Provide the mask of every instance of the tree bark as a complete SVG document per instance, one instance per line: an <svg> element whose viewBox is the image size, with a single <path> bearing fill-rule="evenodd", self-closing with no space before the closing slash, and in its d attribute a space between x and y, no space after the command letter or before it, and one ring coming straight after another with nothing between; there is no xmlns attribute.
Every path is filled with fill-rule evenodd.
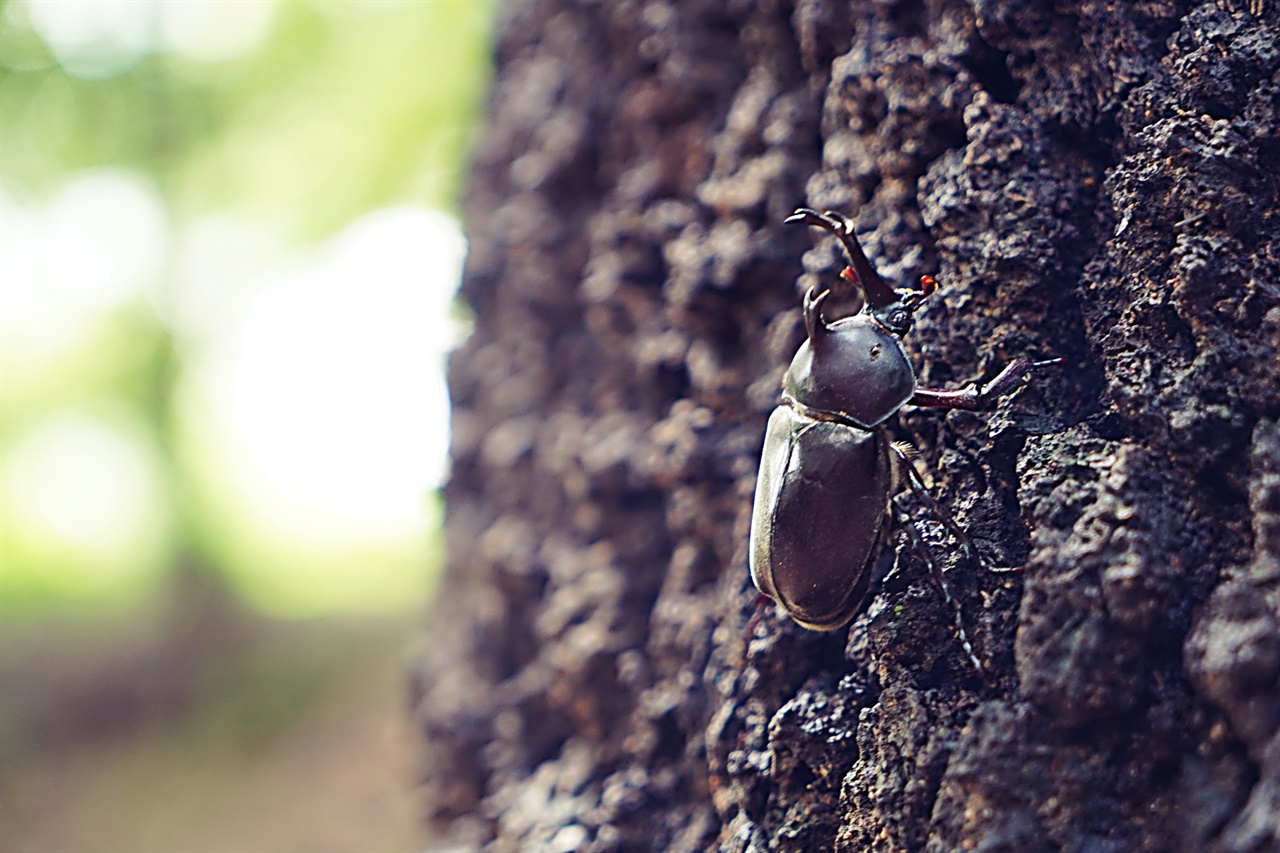
<svg viewBox="0 0 1280 853"><path fill-rule="evenodd" d="M1011 0L575 2L507 3L496 49L497 77L464 208L471 247L461 295L474 314L474 334L450 359L454 465L446 493L448 560L414 677L426 819L439 845L494 850L1278 851L1280 846L1280 55L1274 3L1022 3ZM952 612L916 556L891 536L883 561L899 564L851 627L823 635L799 628L770 606L759 619L746 565L751 499L765 423L803 330L799 297L811 283L834 282L842 263L829 236L780 224L799 205L850 214L873 264L899 287L931 273L941 282L905 340L923 386L948 388L992 376L1013 357L1064 358L989 414L904 409L896 432L919 448L935 492L993 564L1025 566L1019 575L981 572L937 525L924 524L989 677L980 679L956 640Z"/></svg>

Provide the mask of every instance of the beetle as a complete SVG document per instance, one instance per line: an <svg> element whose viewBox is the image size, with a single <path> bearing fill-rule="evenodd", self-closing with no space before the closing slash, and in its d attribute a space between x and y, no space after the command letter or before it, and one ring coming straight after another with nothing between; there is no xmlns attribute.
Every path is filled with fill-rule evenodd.
<svg viewBox="0 0 1280 853"><path fill-rule="evenodd" d="M878 551L895 514L894 498L906 486L934 513L976 563L982 561L966 535L932 499L903 447L891 441L885 422L903 406L979 410L1020 385L1033 368L1060 361L1013 360L990 383L954 390L919 388L901 338L910 331L913 313L934 290L937 282L925 275L920 289L893 289L880 276L859 246L852 223L841 214L800 208L785 223L804 224L833 232L851 261L840 277L861 289L865 303L861 313L827 324L821 311L832 290L811 287L803 298L803 317L807 334L784 376L781 401L769 419L760 461L751 522L749 558L752 581L762 594L778 603L797 624L816 631L836 630L860 612L867 601ZM898 511L914 546L920 550L946 597L955 607L957 631L976 669L982 669L966 637L955 601L909 516Z"/></svg>

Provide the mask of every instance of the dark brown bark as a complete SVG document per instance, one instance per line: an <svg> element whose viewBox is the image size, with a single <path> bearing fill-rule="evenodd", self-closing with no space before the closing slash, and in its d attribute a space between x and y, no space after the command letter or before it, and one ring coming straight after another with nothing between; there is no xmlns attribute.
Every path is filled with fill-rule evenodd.
<svg viewBox="0 0 1280 853"><path fill-rule="evenodd" d="M883 850L1260 851L1280 849L1280 123L1280 56L1274 3L1142 3L898 2L510 2L497 47L497 80L465 207L471 248L462 295L475 311L475 334L451 359L455 467L447 489L449 561L414 682L427 821L442 843L497 850ZM1066 359L990 414L903 410L898 434L919 446L940 497L995 564L1025 564L1022 576L981 573L932 528L989 682L979 680L956 641L948 608L911 552L850 629L816 635L768 610L747 640L755 599L745 567L750 503L763 429L785 367L803 334L799 294L840 270L832 239L779 224L799 204L848 212L879 271L900 285L932 272L941 282L907 340L923 386L957 387L1019 357Z"/></svg>

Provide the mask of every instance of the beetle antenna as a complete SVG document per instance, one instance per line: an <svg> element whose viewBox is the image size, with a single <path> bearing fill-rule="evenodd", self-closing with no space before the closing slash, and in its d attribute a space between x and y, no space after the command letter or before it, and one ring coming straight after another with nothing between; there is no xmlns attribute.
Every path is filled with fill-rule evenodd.
<svg viewBox="0 0 1280 853"><path fill-rule="evenodd" d="M921 286L918 290L899 290L900 301L911 311L916 310L922 302L934 293L938 286L936 279L929 275L925 275L920 278Z"/></svg>

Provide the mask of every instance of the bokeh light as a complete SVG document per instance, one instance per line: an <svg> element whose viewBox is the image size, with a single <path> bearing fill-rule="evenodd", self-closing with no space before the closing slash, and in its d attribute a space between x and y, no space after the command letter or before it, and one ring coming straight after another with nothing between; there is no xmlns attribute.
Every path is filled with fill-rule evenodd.
<svg viewBox="0 0 1280 853"><path fill-rule="evenodd" d="M144 422L122 407L109 402L45 416L13 441L0 475L0 510L5 520L0 537L7 566L0 576L0 594L10 607L34 599L60 598L107 607L130 594L150 589L168 562L173 541L167 485L155 440Z"/></svg>
<svg viewBox="0 0 1280 853"><path fill-rule="evenodd" d="M445 353L464 333L451 306L465 248L453 213L488 78L493 1L464 0L0 0L0 821L5 849L412 849L414 833L406 739L393 733L404 716L401 660L440 562L448 413L443 372Z"/></svg>
<svg viewBox="0 0 1280 853"><path fill-rule="evenodd" d="M74 358L99 330L104 318L156 289L168 247L168 215L162 199L153 184L137 172L121 169L96 169L69 175L46 202L21 203L13 193L0 190L0 355L6 396L57 378L59 359Z"/></svg>
<svg viewBox="0 0 1280 853"><path fill-rule="evenodd" d="M444 355L459 334L449 308L460 272L464 244L456 221L424 208L400 207L370 213L312 254L282 258L277 268L265 272L252 297L237 296L235 308L210 311L223 319L218 330L200 329L204 344L179 389L179 421L201 489L220 504L218 511L242 531L225 552L243 591L262 606L284 613L362 606L417 606L427 577L423 569L429 534L440 522L437 506L426 498L442 481L447 449L448 401L443 379ZM348 566L346 580L333 583L334 566Z"/></svg>
<svg viewBox="0 0 1280 853"><path fill-rule="evenodd" d="M69 482L56 456L93 453L77 479L106 475L130 446L149 486L132 491L134 527L169 532L118 536L117 548L136 547L137 571L100 567L99 578L118 578L121 594L143 595L157 564L177 565L189 555L214 567L247 602L272 615L417 608L438 560L440 511L434 492L444 477L448 418L443 356L461 333L450 308L464 250L459 227L438 205L458 183L464 136L483 78L465 83L459 67L479 68L488 11L466 4L414 3L417 30L404 26L405 3L222 3L192 0L27 0L4 7L0 44L11 45L0 98L5 144L0 147L0 353L3 369L0 475L10 482L6 540L26 544L5 554L5 573L47 593L50 607L90 569L71 529L48 514L50 500L65 500L68 517L90 512L66 487L28 482L35 472ZM426 54L437 67L430 86L373 85ZM243 74L278 49L282 65L271 86L253 88ZM85 400L105 401L114 414L100 421ZM86 137L85 115L97 114L102 137ZM314 63L299 63L297 44L314 44ZM66 412L77 412L79 432L65 429ZM24 29L40 38L49 55L23 37ZM0 612L18 606L19 597L4 596ZM162 125L204 113L201 123ZM56 166L99 160L85 169ZM39 495L44 515L27 505ZM171 137L154 150L159 130Z"/></svg>

